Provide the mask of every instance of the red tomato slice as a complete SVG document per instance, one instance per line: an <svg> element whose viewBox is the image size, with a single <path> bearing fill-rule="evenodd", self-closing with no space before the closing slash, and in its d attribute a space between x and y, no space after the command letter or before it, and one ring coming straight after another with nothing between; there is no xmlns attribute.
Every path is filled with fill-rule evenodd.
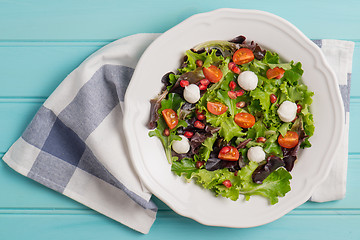
<svg viewBox="0 0 360 240"><path fill-rule="evenodd" d="M254 55L252 51L250 49L246 48L239 48L234 54L232 58L234 63L238 65L241 65L250 62L254 59Z"/></svg>
<svg viewBox="0 0 360 240"><path fill-rule="evenodd" d="M226 146L222 148L219 153L218 156L219 159L230 161L237 161L239 158L239 152L236 147L230 146Z"/></svg>
<svg viewBox="0 0 360 240"><path fill-rule="evenodd" d="M164 109L163 111L162 109L162 114L166 123L170 129L171 129L175 128L178 123L178 117L176 113L173 109Z"/></svg>
<svg viewBox="0 0 360 240"><path fill-rule="evenodd" d="M206 79L208 79L210 82L215 83L221 80L221 79L223 75L222 71L217 67L213 65L212 65L207 68L203 68L203 73Z"/></svg>
<svg viewBox="0 0 360 240"><path fill-rule="evenodd" d="M271 68L267 70L266 75L268 79L272 79L274 78L278 79L282 78L285 72L285 70L281 68L277 67L276 67L272 69Z"/></svg>
<svg viewBox="0 0 360 240"><path fill-rule="evenodd" d="M295 147L298 143L299 141L299 137L297 133L293 131L288 131L285 135L284 137L280 134L278 138L278 141L279 145L285 148L291 148Z"/></svg>
<svg viewBox="0 0 360 240"><path fill-rule="evenodd" d="M236 114L234 118L235 123L239 126L243 128L251 128L255 123L255 118L252 114L243 112Z"/></svg>
<svg viewBox="0 0 360 240"><path fill-rule="evenodd" d="M207 108L209 112L216 115L220 115L226 112L228 108L226 105L219 102L207 102Z"/></svg>

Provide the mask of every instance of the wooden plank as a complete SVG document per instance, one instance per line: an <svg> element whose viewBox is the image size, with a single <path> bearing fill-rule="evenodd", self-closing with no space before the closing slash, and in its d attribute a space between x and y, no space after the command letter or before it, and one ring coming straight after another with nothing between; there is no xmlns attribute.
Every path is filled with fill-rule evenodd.
<svg viewBox="0 0 360 240"><path fill-rule="evenodd" d="M353 240L358 240L360 235L360 228L357 226L360 221L360 215L356 214L347 216L328 214L323 215L301 214L289 214L276 221L266 225L254 228L244 229L225 228L205 226L198 223L193 220L178 216L172 212L163 211L159 213L157 219L154 224L148 235L143 235L124 226L101 215L59 215L55 214L51 215L31 214L8 214L0 215L0 238L3 239L21 240L30 238L40 240L50 239L54 240L67 239L73 239L76 235L76 239L137 239L141 237L143 239L171 239L175 240L186 239L227 239L267 239L271 240L280 239L298 240L309 239L316 239L325 236L327 240L336 240L340 239ZM17 226L22 229L16 232L13 226Z"/></svg>
<svg viewBox="0 0 360 240"><path fill-rule="evenodd" d="M1 86L0 93L0 97L48 97L52 92L68 74L74 70L80 63L90 55L109 42L24 42L14 43L10 42L0 43L0 56L6 56L6 58L0 58L0 70L2 73L0 77ZM356 67L360 64L360 41L357 41L354 56L351 97L360 97L360 81L356 81L360 76L360 69Z"/></svg>
<svg viewBox="0 0 360 240"><path fill-rule="evenodd" d="M0 111L1 115L0 122L0 130L1 134L0 143L0 152L2 153L6 152L13 142L15 142L21 135L34 116L41 105L43 101L36 99L23 99L23 102L19 101L18 102L11 100L11 102L7 102L3 98L0 104Z"/></svg>
<svg viewBox="0 0 360 240"><path fill-rule="evenodd" d="M36 213L36 210L51 209L63 211L65 209L79 209L83 210L88 208L70 199L27 178L17 173L8 167L4 162L0 161L0 188L5 197L0 197L0 209L33 209ZM356 209L360 210L360 204L358 200L360 198L360 194L358 190L357 183L360 182L360 176L358 173L360 170L360 156L356 158L351 158L349 162L348 173L347 193L345 199L337 201L322 203L307 202L296 209L310 209L329 210L336 212L340 209ZM155 197L152 197L160 210L171 210L165 204Z"/></svg>
<svg viewBox="0 0 360 240"><path fill-rule="evenodd" d="M0 139L0 153L6 152L13 142L20 137L22 133L30 122L37 111L40 107L44 99L11 99L7 103L8 99L0 99L0 112L3 113L0 119L0 131L2 136ZM349 134L349 153L360 153L357 140L360 135L360 129L356 127L360 119L360 98L352 98L350 102L350 128L351 130Z"/></svg>
<svg viewBox="0 0 360 240"><path fill-rule="evenodd" d="M256 6L251 2L221 1L211 1L206 4L201 4L191 0L175 1L170 4L161 3L161 1L149 1L145 0L131 1L115 1L111 0L99 1L91 1L91 5L87 0L74 1L68 0L50 3L45 0L14 1L2 1L0 7L0 23L6 23L0 25L0 39L7 40L39 39L46 40L97 40L102 39L111 40L131 34L142 32L163 32L187 18L196 13L205 12L219 8L232 8L255 9L271 12L285 18L296 26L311 38L330 38L334 36L343 39L358 39L359 35L355 29L360 29L360 17L357 11L360 7L360 2L354 0L348 1L344 4L332 4L325 0L317 1L305 0L298 4L290 4L284 0L279 1L275 4L270 1L259 0ZM352 26L347 27L351 19Z"/></svg>
<svg viewBox="0 0 360 240"><path fill-rule="evenodd" d="M102 46L97 44L81 46L71 43L64 45L59 44L51 45L45 43L25 45L20 44L12 45L0 43L0 56L6 56L6 58L0 58L0 69L2 73L0 77L1 86L0 93L0 97L48 97L68 74L72 72L78 65L90 55Z"/></svg>

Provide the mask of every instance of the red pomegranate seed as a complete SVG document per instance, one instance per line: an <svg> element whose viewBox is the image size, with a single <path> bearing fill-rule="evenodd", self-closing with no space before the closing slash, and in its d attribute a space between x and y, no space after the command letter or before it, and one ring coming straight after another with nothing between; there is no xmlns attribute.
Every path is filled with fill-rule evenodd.
<svg viewBox="0 0 360 240"><path fill-rule="evenodd" d="M198 109L195 110L196 115L203 114L204 114L204 111L201 111Z"/></svg>
<svg viewBox="0 0 360 240"><path fill-rule="evenodd" d="M244 108L246 104L244 101L239 101L241 102L236 103L236 107L239 108Z"/></svg>
<svg viewBox="0 0 360 240"><path fill-rule="evenodd" d="M165 130L164 128L163 135L165 136L169 136L170 134L170 130L166 128Z"/></svg>
<svg viewBox="0 0 360 240"><path fill-rule="evenodd" d="M228 96L232 99L236 99L237 97L236 92L234 91L228 91Z"/></svg>
<svg viewBox="0 0 360 240"><path fill-rule="evenodd" d="M185 131L184 136L187 138L191 138L194 134L194 133L189 131Z"/></svg>
<svg viewBox="0 0 360 240"><path fill-rule="evenodd" d="M234 174L234 176L237 176L238 175L238 171L235 171Z"/></svg>
<svg viewBox="0 0 360 240"><path fill-rule="evenodd" d="M208 87L202 84L199 84L199 89L202 90L206 90L207 88Z"/></svg>
<svg viewBox="0 0 360 240"><path fill-rule="evenodd" d="M194 127L198 128L199 129L204 129L205 128L205 124L199 121L195 121L194 123Z"/></svg>
<svg viewBox="0 0 360 240"><path fill-rule="evenodd" d="M235 66L237 65L233 62L229 62L228 66L229 70L232 70L234 67Z"/></svg>
<svg viewBox="0 0 360 240"><path fill-rule="evenodd" d="M302 109L302 105L298 104L297 105L297 113L300 113Z"/></svg>
<svg viewBox="0 0 360 240"><path fill-rule="evenodd" d="M197 161L195 166L197 167L195 168L200 168L204 165L204 161Z"/></svg>
<svg viewBox="0 0 360 240"><path fill-rule="evenodd" d="M185 80L181 80L180 82L180 86L183 87L188 86L189 85L189 81Z"/></svg>
<svg viewBox="0 0 360 240"><path fill-rule="evenodd" d="M230 180L224 180L226 181L222 181L224 182L222 183L225 187L230 188L232 185Z"/></svg>
<svg viewBox="0 0 360 240"><path fill-rule="evenodd" d="M196 62L195 62L198 67L202 67L203 65L203 61L201 60L196 60Z"/></svg>
<svg viewBox="0 0 360 240"><path fill-rule="evenodd" d="M266 138L264 137L258 137L256 141L256 142L261 143L262 143L266 142Z"/></svg>
<svg viewBox="0 0 360 240"><path fill-rule="evenodd" d="M235 65L231 70L235 73L238 74L240 74L241 71L239 67Z"/></svg>
<svg viewBox="0 0 360 240"><path fill-rule="evenodd" d="M277 100L277 98L275 94L271 94L270 97L270 101L271 103L275 103Z"/></svg>
<svg viewBox="0 0 360 240"><path fill-rule="evenodd" d="M205 115L201 113L202 114L197 114L196 118L199 120L203 120L207 117Z"/></svg>
<svg viewBox="0 0 360 240"><path fill-rule="evenodd" d="M203 86L207 86L211 83L210 82L209 80L205 78L205 79L200 80L200 84L205 85Z"/></svg>
<svg viewBox="0 0 360 240"><path fill-rule="evenodd" d="M220 151L221 154L225 154L229 152L230 152L231 148L228 146L224 146L226 147L223 147Z"/></svg>
<svg viewBox="0 0 360 240"><path fill-rule="evenodd" d="M232 90L234 90L236 87L236 83L233 81L232 80L229 84L229 88Z"/></svg>
<svg viewBox="0 0 360 240"><path fill-rule="evenodd" d="M238 90L235 92L237 97L242 96L243 95L245 91L243 89L239 89L241 90Z"/></svg>

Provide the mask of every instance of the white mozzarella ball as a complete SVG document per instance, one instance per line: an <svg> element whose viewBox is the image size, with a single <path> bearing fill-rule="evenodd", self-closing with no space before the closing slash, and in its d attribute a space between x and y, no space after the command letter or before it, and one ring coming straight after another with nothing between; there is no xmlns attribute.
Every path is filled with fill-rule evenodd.
<svg viewBox="0 0 360 240"><path fill-rule="evenodd" d="M257 162L261 162L261 161L265 160L266 155L262 147L258 146L253 146L255 147L252 147L248 150L247 155L248 159L251 161Z"/></svg>
<svg viewBox="0 0 360 240"><path fill-rule="evenodd" d="M290 122L294 120L296 116L297 110L297 105L294 103L290 101L284 101L279 107L277 111L279 118L284 122Z"/></svg>
<svg viewBox="0 0 360 240"><path fill-rule="evenodd" d="M257 86L258 82L258 78L256 74L254 72L250 71L243 71L245 72L241 72L238 77L238 83L241 88L247 91L249 91L254 90Z"/></svg>
<svg viewBox="0 0 360 240"><path fill-rule="evenodd" d="M190 103L196 103L200 98L200 90L198 86L194 84L189 84L191 85L186 86L184 90L183 95L186 101Z"/></svg>
<svg viewBox="0 0 360 240"><path fill-rule="evenodd" d="M181 140L179 141L174 141L172 144L172 148L176 153L181 154L187 153L190 149L190 145L189 141L185 136L181 135L180 134Z"/></svg>

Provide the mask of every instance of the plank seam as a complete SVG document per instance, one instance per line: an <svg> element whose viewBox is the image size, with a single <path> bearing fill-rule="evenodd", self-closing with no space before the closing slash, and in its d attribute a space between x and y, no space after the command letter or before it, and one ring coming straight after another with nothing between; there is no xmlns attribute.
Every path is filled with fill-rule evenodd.
<svg viewBox="0 0 360 240"><path fill-rule="evenodd" d="M1 39L0 42L0 47L44 47L49 46L47 47L56 46L67 46L65 47L72 46L102 46L110 43L119 39L74 39L62 40L40 39L24 39L20 40L16 39ZM355 42L356 48L360 48L360 39L338 39L340 40L351 41Z"/></svg>
<svg viewBox="0 0 360 240"><path fill-rule="evenodd" d="M41 208L37 209L31 208L32 209L22 208L0 208L0 215L102 215L94 210L88 209L43 209ZM335 209L331 209L325 208L327 209L294 209L286 215L355 215L360 216L360 208L348 208L350 209L343 208ZM177 216L177 214L170 209L165 209L163 210L159 210L160 215L172 215Z"/></svg>
<svg viewBox="0 0 360 240"><path fill-rule="evenodd" d="M6 96L0 96L0 104L3 103L25 103L32 102L30 103L37 102L43 102L49 97L47 96ZM351 96L350 99L350 104L360 104L360 96Z"/></svg>

